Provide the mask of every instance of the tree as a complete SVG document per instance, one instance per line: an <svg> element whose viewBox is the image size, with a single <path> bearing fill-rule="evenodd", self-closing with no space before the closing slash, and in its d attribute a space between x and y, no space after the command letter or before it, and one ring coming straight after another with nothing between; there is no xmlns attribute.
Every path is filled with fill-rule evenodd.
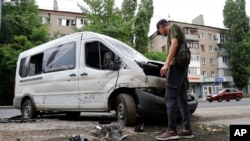
<svg viewBox="0 0 250 141"><path fill-rule="evenodd" d="M228 28L229 28L228 32L226 34L226 42L224 45L229 57L229 67L232 74L232 76L236 86L240 89L241 89L248 84L250 75L250 62L249 55L250 49L249 34L248 36L249 30L249 22L246 14L245 7L245 0L226 0L223 12L224 20L224 25Z"/></svg>
<svg viewBox="0 0 250 141"><path fill-rule="evenodd" d="M133 19L135 15L135 11L137 7L137 0L123 0L122 7L122 11L123 19L124 17L125 21L129 21Z"/></svg>
<svg viewBox="0 0 250 141"><path fill-rule="evenodd" d="M139 7L139 10L136 16L135 25L135 49L142 53L148 52L147 51L148 37L149 27L151 18L153 14L153 1L151 0L141 0L141 3Z"/></svg>
<svg viewBox="0 0 250 141"><path fill-rule="evenodd" d="M137 7L137 0L123 0L122 7L122 16L125 21L129 22L129 21L131 22L131 26L129 32L130 32L129 34L128 41L129 39L129 44L134 47L134 27L135 15Z"/></svg>
<svg viewBox="0 0 250 141"><path fill-rule="evenodd" d="M11 4L7 4L3 5L2 25L0 33L0 60L1 58L0 67L0 77L2 82L0 84L0 105L8 105L12 104L14 93L14 88L16 63L19 53L32 47L40 44L44 42L48 41L48 25L42 25L41 19L38 15L38 8L35 4L35 0L21 0L20 2L16 2L15 5Z"/></svg>
<svg viewBox="0 0 250 141"><path fill-rule="evenodd" d="M129 37L133 23L131 20L127 21L123 18L122 13L123 12L119 9L114 7L114 0L94 0L96 1L90 0L84 0L84 1L87 5L87 7L81 6L80 7L84 14L86 19L85 26L81 29L78 31L91 31L107 35L118 39L126 43L130 44L130 40Z"/></svg>
<svg viewBox="0 0 250 141"><path fill-rule="evenodd" d="M230 29L227 34L227 36L232 43L239 42L240 42L244 39L246 34L248 33L249 27L249 20L246 14L245 5L245 0L227 0L225 3L224 9L223 11L224 21L223 21L225 26Z"/></svg>
<svg viewBox="0 0 250 141"><path fill-rule="evenodd" d="M147 50L148 36L150 20L152 16L153 12L153 7L152 0L141 0L141 2L138 13L134 17L137 6L137 0L124 0L122 4L122 8L120 9L114 7L114 0L94 0L96 1L88 0L83 0L87 6L81 6L79 5L83 12L85 16L86 21L85 26L78 31L91 31L101 33L113 37L122 41L132 46L135 46L135 48L142 53L145 53Z"/></svg>

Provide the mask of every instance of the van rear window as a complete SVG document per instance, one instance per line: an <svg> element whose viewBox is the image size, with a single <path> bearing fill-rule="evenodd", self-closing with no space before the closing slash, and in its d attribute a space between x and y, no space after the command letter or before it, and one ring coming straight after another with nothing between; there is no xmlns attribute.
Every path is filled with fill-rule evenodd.
<svg viewBox="0 0 250 141"><path fill-rule="evenodd" d="M74 69L76 64L76 44L75 42L71 42L66 44L65 44L52 48L49 49L45 51L44 61L43 63L44 71L45 73L50 72L63 70Z"/></svg>
<svg viewBox="0 0 250 141"><path fill-rule="evenodd" d="M20 76L23 77L27 77L27 67L26 62L27 58L22 58L20 62L19 73Z"/></svg>

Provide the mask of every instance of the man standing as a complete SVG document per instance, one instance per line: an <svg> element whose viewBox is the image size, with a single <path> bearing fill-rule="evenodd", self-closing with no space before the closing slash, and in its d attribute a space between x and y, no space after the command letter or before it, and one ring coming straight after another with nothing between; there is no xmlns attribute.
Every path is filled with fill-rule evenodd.
<svg viewBox="0 0 250 141"><path fill-rule="evenodd" d="M179 26L175 24L170 24L167 20L163 19L157 23L157 30L158 34L165 36L169 36L168 38L169 40L167 45L168 55L165 62L164 66L161 68L160 73L162 76L166 76L166 86L165 97L167 110L168 124L168 129L162 134L156 137L157 140L166 140L182 138L192 138L194 137L191 130L190 123L190 119L189 115L190 115L189 107L187 101L187 87L188 83L187 78L187 73L188 67L180 67L175 65L174 58L176 52L177 52L179 45L185 41L185 37L183 31ZM177 108L178 108L182 117L183 124L183 128L180 133L177 132L176 121L177 112Z"/></svg>

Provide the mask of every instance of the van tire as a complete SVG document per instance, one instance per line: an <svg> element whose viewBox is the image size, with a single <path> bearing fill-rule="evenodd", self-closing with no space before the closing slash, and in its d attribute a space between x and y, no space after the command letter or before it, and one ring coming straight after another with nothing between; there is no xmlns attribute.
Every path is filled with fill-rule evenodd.
<svg viewBox="0 0 250 141"><path fill-rule="evenodd" d="M132 126L136 124L137 116L137 111L135 101L131 95L127 94L119 94L116 100L116 111L117 121L125 126Z"/></svg>
<svg viewBox="0 0 250 141"><path fill-rule="evenodd" d="M30 118L30 119L38 117L37 116L37 112L36 112L34 107L32 101L28 99L29 100L25 100L22 106L22 109L21 110L23 118Z"/></svg>

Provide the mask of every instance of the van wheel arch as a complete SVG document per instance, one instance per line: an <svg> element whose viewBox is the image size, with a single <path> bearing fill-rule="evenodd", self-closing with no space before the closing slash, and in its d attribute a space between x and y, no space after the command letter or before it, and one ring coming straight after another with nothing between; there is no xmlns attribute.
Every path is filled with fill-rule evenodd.
<svg viewBox="0 0 250 141"><path fill-rule="evenodd" d="M30 96L26 96L22 99L21 106L21 112L23 117L26 118L36 118L38 114L37 110L36 112L36 107L34 103L34 101ZM25 107L24 107L25 105L27 109L29 107L31 111L30 110L31 114L31 115L27 117L25 116L24 111Z"/></svg>
<svg viewBox="0 0 250 141"><path fill-rule="evenodd" d="M116 89L114 92L113 91L109 97L108 102L108 109L109 111L116 110L116 100L119 94L125 93L130 95L132 96L134 100L136 105L139 103L138 97L137 96L134 91L135 91L135 89L129 88L118 88L120 89Z"/></svg>

